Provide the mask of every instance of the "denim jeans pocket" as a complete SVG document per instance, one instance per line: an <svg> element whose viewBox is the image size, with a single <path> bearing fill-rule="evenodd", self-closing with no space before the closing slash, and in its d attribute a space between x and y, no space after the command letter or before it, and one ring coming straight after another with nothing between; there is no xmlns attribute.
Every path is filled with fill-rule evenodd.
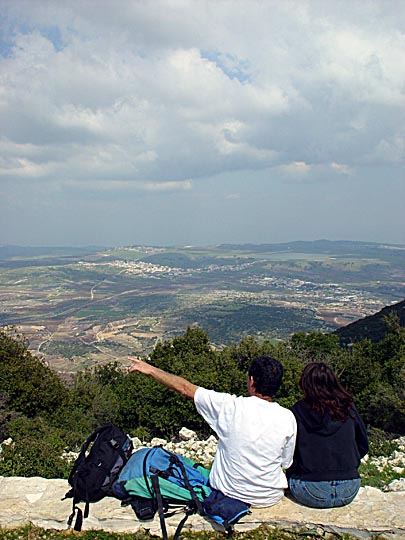
<svg viewBox="0 0 405 540"><path fill-rule="evenodd" d="M358 492L360 487L361 481L360 479L355 479L342 482L337 491L338 496L343 506L351 503L356 496Z"/></svg>
<svg viewBox="0 0 405 540"><path fill-rule="evenodd" d="M316 508L324 508L330 506L331 496L331 489L327 482L310 482L297 479L290 479L290 490L295 499L302 504L308 506Z"/></svg>
<svg viewBox="0 0 405 540"><path fill-rule="evenodd" d="M310 503L312 500L312 506L322 508L326 507L330 507L332 503L333 494L333 490L329 482L325 481L326 482L304 482L303 489L306 493L306 498Z"/></svg>

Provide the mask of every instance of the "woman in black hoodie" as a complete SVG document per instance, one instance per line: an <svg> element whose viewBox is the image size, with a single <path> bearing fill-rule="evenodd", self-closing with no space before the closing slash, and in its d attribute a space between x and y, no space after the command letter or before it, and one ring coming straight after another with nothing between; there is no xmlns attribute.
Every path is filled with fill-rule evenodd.
<svg viewBox="0 0 405 540"><path fill-rule="evenodd" d="M361 459L368 451L368 442L365 426L356 409L351 395L340 384L332 370L325 363L310 363L304 368L300 380L300 387L303 393L304 398L293 405L292 410L297 420L298 430L293 464L287 471L290 492L297 501L304 505L317 508L328 508L342 506L350 503L355 497L360 487L358 468Z"/></svg>

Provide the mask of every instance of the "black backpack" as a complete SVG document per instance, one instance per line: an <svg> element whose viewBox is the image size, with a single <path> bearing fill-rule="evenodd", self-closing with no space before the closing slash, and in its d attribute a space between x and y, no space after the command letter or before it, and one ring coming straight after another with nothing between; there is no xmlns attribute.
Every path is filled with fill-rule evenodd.
<svg viewBox="0 0 405 540"><path fill-rule="evenodd" d="M91 434L83 445L70 473L68 481L72 489L66 493L65 498L73 498L72 512L68 519L67 525L71 526L77 509L78 514L75 523L74 530L81 531L83 519L89 516L89 503L98 501L107 496L112 495L111 486L117 479L121 470L128 460L133 450L133 445L131 439L119 429L111 425L105 425L97 429ZM84 516L81 509L76 505L81 502L86 502Z"/></svg>

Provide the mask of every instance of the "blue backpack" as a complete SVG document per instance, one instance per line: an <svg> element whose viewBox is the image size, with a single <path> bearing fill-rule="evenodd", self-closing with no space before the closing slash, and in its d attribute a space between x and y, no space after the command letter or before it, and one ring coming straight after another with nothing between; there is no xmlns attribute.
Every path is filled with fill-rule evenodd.
<svg viewBox="0 0 405 540"><path fill-rule="evenodd" d="M184 525L189 515L196 513L207 517L223 527L230 534L236 522L249 512L250 506L243 502L227 496L209 486L209 471L186 457L170 452L160 447L142 448L133 454L121 471L117 481L113 484L112 489L114 495L121 500L123 505L130 504L139 520L145 520L152 519L157 511L159 515L163 538L168 539L165 518L181 510L185 512L185 516L180 522L175 533L173 540L177 540Z"/></svg>

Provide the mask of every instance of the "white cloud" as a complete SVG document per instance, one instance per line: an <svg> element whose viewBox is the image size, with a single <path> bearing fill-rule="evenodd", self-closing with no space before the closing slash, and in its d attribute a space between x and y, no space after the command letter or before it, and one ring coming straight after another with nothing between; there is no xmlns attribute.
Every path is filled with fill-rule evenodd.
<svg viewBox="0 0 405 540"><path fill-rule="evenodd" d="M64 3L47 0L2 0L3 40L0 44L0 72L1 178L7 182L36 180L73 189L123 191L163 193L192 192L211 177L236 173L244 175L246 186L253 171L270 171L269 184L279 177L300 182L339 182L350 176L355 182L364 166L396 167L404 161L403 126L405 65L403 61L405 16L394 2L384 0L334 3L317 0L249 0L210 1L178 0L131 1L118 3L108 0L96 4L91 0L72 0Z"/></svg>
<svg viewBox="0 0 405 540"><path fill-rule="evenodd" d="M353 170L348 166L345 164L336 162L332 162L331 165L330 165L332 169L342 174L347 175L351 175L353 174Z"/></svg>
<svg viewBox="0 0 405 540"><path fill-rule="evenodd" d="M368 156L365 159L372 163L400 165L404 166L405 160L405 133L399 134L389 139L382 139Z"/></svg>
<svg viewBox="0 0 405 540"><path fill-rule="evenodd" d="M192 181L188 180L183 181L161 182L150 182L143 184L144 189L154 191L161 191L184 190L188 190L192 188Z"/></svg>
<svg viewBox="0 0 405 540"><path fill-rule="evenodd" d="M66 186L76 189L98 192L110 191L113 192L126 191L124 192L139 191L164 192L190 190L192 187L192 181L190 180L181 181L155 182L151 182L132 180L122 180L109 179L105 180L90 180L85 182L78 180L69 180L65 182Z"/></svg>
<svg viewBox="0 0 405 540"><path fill-rule="evenodd" d="M300 176L309 174L313 167L309 164L302 161L298 161L291 163L287 164L280 167L281 168L279 169L288 174L294 175L298 175Z"/></svg>
<svg viewBox="0 0 405 540"><path fill-rule="evenodd" d="M6 177L15 176L22 178L35 178L47 176L52 171L52 167L51 163L43 164L36 163L25 158L5 159L0 157L0 176Z"/></svg>
<svg viewBox="0 0 405 540"><path fill-rule="evenodd" d="M356 28L351 28L338 31L331 30L325 37L325 56L323 60L323 74L349 94L354 101L376 104L405 106L405 97L402 87L405 76L405 66L402 60L405 43L405 35L398 33L391 34L375 33Z"/></svg>
<svg viewBox="0 0 405 540"><path fill-rule="evenodd" d="M249 3L249 9L240 1L217 4L214 11L211 2L129 3L117 11L113 2L103 2L103 9L93 10L91 2L73 2L64 6L45 1L34 3L18 1L6 5L17 21L31 25L32 32L16 33L12 55L3 60L2 100L1 113L5 126L4 134L11 142L37 144L42 138L51 153L55 144L81 145L72 168L80 168L87 160L89 179L97 167L109 164L105 176L122 175L126 166L130 178L163 181L190 175L198 177L235 167L245 169L269 166L277 158L287 166L292 162L319 160L313 145L326 146L325 129L329 143L323 151L325 164L330 162L332 148L341 146L342 134L350 132L354 107L358 117L365 103L402 106L404 97L402 91L403 69L398 61L405 37L394 27L376 32L373 24L337 14L316 13L317 2ZM63 45L58 48L51 41L50 27L58 27ZM206 154L202 160L193 156L196 147ZM173 157L177 152L181 157L176 168ZM229 76L246 70L246 77ZM284 125L290 126L289 133L277 134L285 130ZM312 124L308 134L305 128L308 123ZM368 137L360 131L358 138Z"/></svg>
<svg viewBox="0 0 405 540"><path fill-rule="evenodd" d="M299 161L275 167L275 171L281 175L287 182L320 182L324 183L338 181L340 176L351 177L355 176L355 170L345 164L334 161L330 163L307 163L303 161Z"/></svg>

